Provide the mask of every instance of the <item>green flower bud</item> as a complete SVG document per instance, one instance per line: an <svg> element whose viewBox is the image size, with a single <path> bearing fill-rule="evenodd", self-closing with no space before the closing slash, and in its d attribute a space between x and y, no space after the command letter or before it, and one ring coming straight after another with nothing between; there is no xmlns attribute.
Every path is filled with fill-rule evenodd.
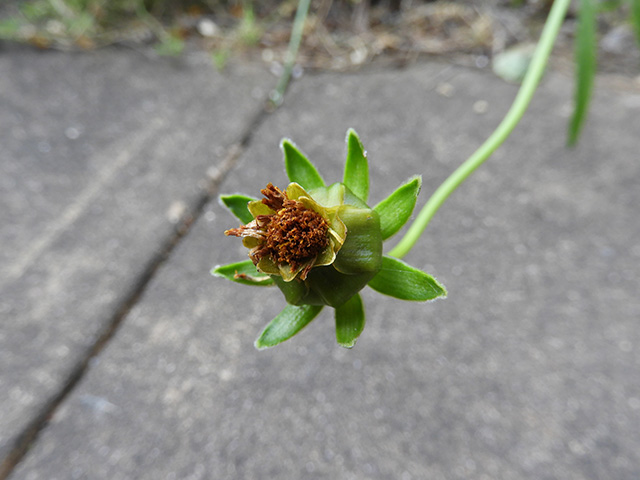
<svg viewBox="0 0 640 480"><path fill-rule="evenodd" d="M250 250L249 256L259 271L272 277L283 293L287 302L293 305L327 305L338 308L361 290L380 271L382 260L382 235L378 213L369 207L343 184L339 183L306 191L297 183L291 183L284 192L270 184L260 192L266 197L260 201L249 202L248 208L254 220L244 226L226 231L226 235L243 237L243 244Z"/></svg>
<svg viewBox="0 0 640 480"><path fill-rule="evenodd" d="M391 256L382 256L382 242L397 233L411 216L421 184L421 177L412 177L372 209L366 203L369 191L368 163L364 149L355 131L351 128L347 133L347 155L342 183L327 186L316 168L290 140L282 140L285 168L291 182L285 192L270 184L261 191L265 198L258 200L239 194L221 196L221 201L244 225L224 233L243 238L243 243L249 250L249 260L213 267L211 274L239 283L265 287L277 285L283 293L288 304L266 327L255 343L257 348L272 347L292 337L312 321L326 305L333 307L334 311L337 343L348 348L353 347L365 326L365 310L359 291L367 285L377 292L404 300L425 301L446 295L446 290L433 277Z"/></svg>

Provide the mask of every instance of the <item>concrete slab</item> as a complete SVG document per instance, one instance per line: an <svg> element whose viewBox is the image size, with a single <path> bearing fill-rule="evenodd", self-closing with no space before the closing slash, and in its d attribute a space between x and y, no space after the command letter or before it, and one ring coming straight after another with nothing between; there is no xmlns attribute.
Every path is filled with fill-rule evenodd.
<svg viewBox="0 0 640 480"><path fill-rule="evenodd" d="M229 146L238 140L260 109L273 80L259 68L237 66L224 74L217 73L207 55L187 55L181 59L151 60L139 52L113 49L83 54L67 54L12 47L0 54L0 144L2 148L0 187L0 241L3 246L0 256L0 311L3 319L0 340L0 462L8 454L17 436L57 392L100 335L109 327L113 317L166 243L179 222L184 221L202 194L208 170L221 162Z"/></svg>
<svg viewBox="0 0 640 480"><path fill-rule="evenodd" d="M58 411L12 479L254 479L259 478L304 479L635 478L640 474L640 330L639 270L640 240L637 140L632 126L639 113L639 94L600 90L581 144L574 151L563 148L572 80L550 73L523 123L496 156L449 200L406 260L436 275L449 288L449 299L428 304L403 303L365 290L368 325L353 351L337 347L329 309L294 339L274 349L256 352L252 343L261 329L285 304L276 291L237 286L208 276L208 267L245 256L239 241L221 236L236 221L214 202L167 262L86 377ZM423 200L489 134L504 114L516 90L485 73L432 63L407 70L307 77L295 84L284 106L255 132L251 146L224 185L224 191L254 193L267 182L286 184L277 143L283 135L291 136L319 165L327 181L341 178L345 129L355 126L369 151L372 177L371 203L376 203L410 174L424 174Z"/></svg>

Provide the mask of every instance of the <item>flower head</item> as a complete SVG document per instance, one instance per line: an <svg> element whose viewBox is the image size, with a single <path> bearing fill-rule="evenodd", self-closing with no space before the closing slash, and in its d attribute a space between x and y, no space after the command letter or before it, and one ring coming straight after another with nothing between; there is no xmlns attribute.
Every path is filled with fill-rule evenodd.
<svg viewBox="0 0 640 480"><path fill-rule="evenodd" d="M337 215L338 207L326 208L317 203L299 184L291 183L284 193L277 187L270 183L261 192L265 198L260 201L249 202L248 209L254 219L246 225L225 231L225 235L243 237L243 244L250 249L249 256L259 272L272 275L279 275L286 283L296 279L304 281L313 267L328 265L333 262L345 239L346 227Z"/></svg>
<svg viewBox="0 0 640 480"><path fill-rule="evenodd" d="M327 186L311 162L288 140L283 141L286 171L291 182L284 192L270 182L261 192L264 198L259 200L241 195L222 196L221 200L245 225L224 231L226 235L240 237L249 251L249 260L216 267L211 273L241 283L258 286L277 285L284 295L288 305L265 329L256 342L258 348L273 346L291 337L317 316L325 305L335 309L337 343L351 348L363 329L365 320L363 303L358 292L368 285L378 292L406 300L430 300L446 294L445 288L432 277L394 258L382 255L383 241L397 232L411 216L421 184L421 177L413 177L372 209L366 204L369 188L368 165L362 145L355 131L349 130L347 137L348 152L343 182Z"/></svg>

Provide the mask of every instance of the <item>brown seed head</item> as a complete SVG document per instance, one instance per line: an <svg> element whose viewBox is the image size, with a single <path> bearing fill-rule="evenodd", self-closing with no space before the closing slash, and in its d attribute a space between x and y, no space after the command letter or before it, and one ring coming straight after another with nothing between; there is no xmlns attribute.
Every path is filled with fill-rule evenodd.
<svg viewBox="0 0 640 480"><path fill-rule="evenodd" d="M314 211L305 207L302 202L288 199L287 194L270 183L261 192L265 197L262 202L277 213L268 215L260 215L252 222L239 228L227 230L224 234L242 237L253 237L260 240L260 244L252 249L250 256L254 263L258 264L261 258L268 256L277 264L288 264L293 271L301 266L314 260L328 245L328 223L321 215ZM303 271L300 276L303 281L311 267L311 263Z"/></svg>
<svg viewBox="0 0 640 480"><path fill-rule="evenodd" d="M273 216L267 228L266 247L269 251L272 259L278 264L287 263L294 270L303 264L317 257L328 244L328 239L327 235L328 225L324 218L316 212L305 207L301 202L287 199L280 210Z"/></svg>

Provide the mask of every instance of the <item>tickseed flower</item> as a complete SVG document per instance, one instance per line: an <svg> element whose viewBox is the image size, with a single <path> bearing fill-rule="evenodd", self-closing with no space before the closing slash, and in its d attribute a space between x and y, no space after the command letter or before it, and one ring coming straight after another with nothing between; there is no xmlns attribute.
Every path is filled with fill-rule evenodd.
<svg viewBox="0 0 640 480"><path fill-rule="evenodd" d="M244 238L243 243L250 251L249 256L259 271L267 274L278 275L287 283L295 279L305 281L312 267L329 265L334 262L337 253L345 242L346 227L337 214L338 207L326 208L319 204L297 183L291 183L284 193L270 183L260 192L266 197L261 201L250 201L247 208L254 218L249 224L225 231L225 234Z"/></svg>
<svg viewBox="0 0 640 480"><path fill-rule="evenodd" d="M424 301L446 295L446 290L431 276L406 264L400 260L383 254L383 241L395 234L411 216L421 184L420 176L413 177L372 209L366 203L369 188L368 165L363 147L355 131L350 129L347 134L347 156L343 182L327 186L311 162L287 139L282 142L286 172L291 182L284 191L270 183L261 192L264 198L258 200L242 195L221 196L221 201L245 224L225 231L225 235L240 237L248 250L248 260L215 267L211 273L239 283L257 286L278 286L288 304L283 311L270 322L256 341L257 349L273 346L292 337L317 316L326 305L335 309L336 335L339 345L351 348L364 328L365 314L359 291L368 285L378 292L401 299Z"/></svg>

